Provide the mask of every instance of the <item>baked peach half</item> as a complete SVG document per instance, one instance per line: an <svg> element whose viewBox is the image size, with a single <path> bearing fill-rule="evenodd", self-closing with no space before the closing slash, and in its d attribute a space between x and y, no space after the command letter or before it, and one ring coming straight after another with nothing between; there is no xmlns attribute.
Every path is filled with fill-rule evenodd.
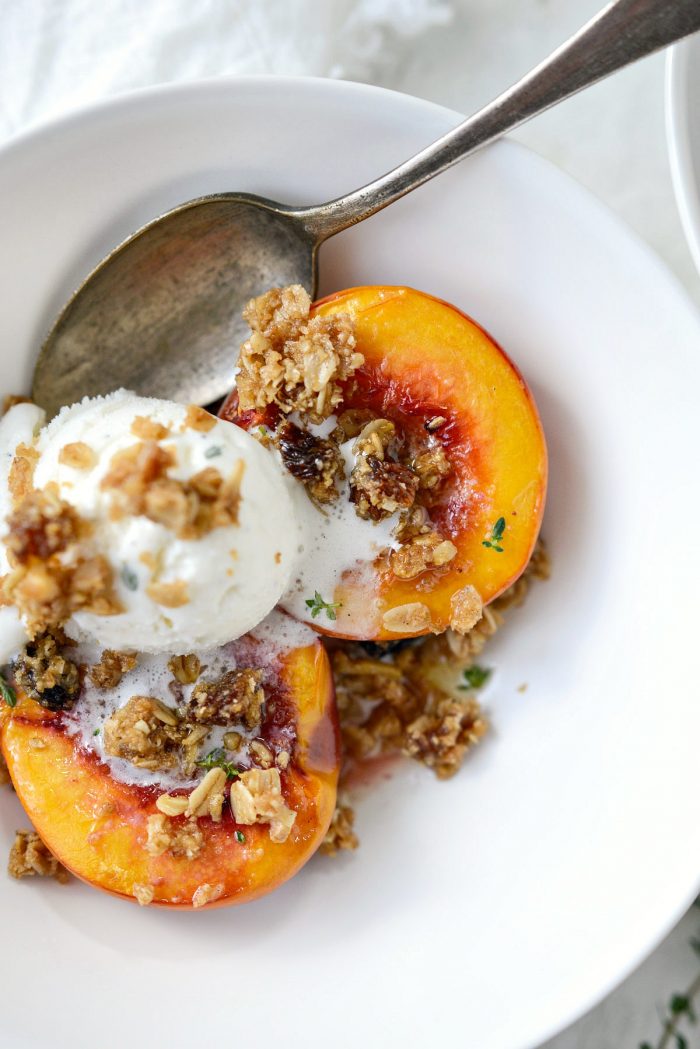
<svg viewBox="0 0 700 1049"><path fill-rule="evenodd" d="M56 857L79 878L104 891L144 903L185 909L247 902L273 890L297 872L316 850L328 827L334 809L339 762L339 741L331 675L327 656L319 641L282 651L249 636L226 646L222 654L238 667L264 667L265 697L262 718L248 751L260 765L221 760L222 747L213 761L198 761L198 778L183 786L130 782L116 774L103 753L91 752L70 711L51 711L18 689L16 706L2 709L1 746L16 791L37 832ZM215 781L216 797L206 787Z"/></svg>
<svg viewBox="0 0 700 1049"><path fill-rule="evenodd" d="M320 563L336 550L339 571L330 592L305 584L305 592L283 598L283 607L324 634L366 640L386 640L441 632L450 626L463 633L472 627L482 608L509 587L526 568L540 530L547 486L547 450L537 408L523 377L494 339L478 324L453 305L407 287L368 286L338 292L312 305L311 318L350 318L361 363L342 384L342 398L335 408L335 441L347 465L344 480L355 517L351 531L339 532L332 508L320 507L327 519L322 530L326 547L315 552ZM326 447L330 431L312 427L302 438L274 404L262 411L240 411L235 391L221 411L222 416L246 428L274 432L274 442L290 472L303 480L312 496L321 489L317 478L312 489L303 471L332 460L333 450ZM369 537L383 535L363 564L343 564L343 545L362 528Z"/></svg>

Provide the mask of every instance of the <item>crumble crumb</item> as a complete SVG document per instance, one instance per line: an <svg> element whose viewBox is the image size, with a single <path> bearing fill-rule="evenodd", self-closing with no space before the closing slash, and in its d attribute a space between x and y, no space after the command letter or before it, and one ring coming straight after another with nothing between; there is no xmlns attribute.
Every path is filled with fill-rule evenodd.
<svg viewBox="0 0 700 1049"><path fill-rule="evenodd" d="M481 597L475 587L471 585L467 585L454 593L451 598L450 603L451 608L450 627L456 633L466 635L473 629L482 617L483 613L483 605Z"/></svg>
<svg viewBox="0 0 700 1049"><path fill-rule="evenodd" d="M62 447L58 456L58 463L79 470L88 471L94 468L97 463L97 456L93 449L83 441L69 443Z"/></svg>
<svg viewBox="0 0 700 1049"><path fill-rule="evenodd" d="M270 768L274 761L273 754L264 742L260 740L253 740L249 745L249 752L256 765L264 769Z"/></svg>
<svg viewBox="0 0 700 1049"><path fill-rule="evenodd" d="M65 884L70 878L69 873L50 851L43 841L35 831L18 830L10 854L8 864L8 872L11 877L18 879L29 876L45 876L52 877L60 883Z"/></svg>
<svg viewBox="0 0 700 1049"><path fill-rule="evenodd" d="M149 885L135 884L133 887L133 893L137 903L141 906L148 906L154 900L154 890L153 886Z"/></svg>
<svg viewBox="0 0 700 1049"><path fill-rule="evenodd" d="M199 406L192 404L188 406L185 419L181 428L183 431L189 428L199 432L206 433L210 432L216 424L217 420L215 416Z"/></svg>
<svg viewBox="0 0 700 1049"><path fill-rule="evenodd" d="M419 479L419 489L425 491L436 491L451 472L452 468L442 446L437 443L415 457L412 463L412 467Z"/></svg>
<svg viewBox="0 0 700 1049"><path fill-rule="evenodd" d="M223 805L223 793L227 780L227 774L222 768L216 767L210 769L200 783L190 793L184 815L196 817L210 814L217 822L220 818ZM214 816L218 812L218 819Z"/></svg>
<svg viewBox="0 0 700 1049"><path fill-rule="evenodd" d="M346 802L339 799L334 811L330 825L320 847L321 852L330 856L335 856L340 851L357 849L360 841L354 831L355 813L353 808Z"/></svg>
<svg viewBox="0 0 700 1049"><path fill-rule="evenodd" d="M415 578L427 570L447 564L453 560L458 552L456 547L450 540L446 540L436 531L428 530L425 534L417 536L391 552L389 559L390 566L394 575L398 578L406 580Z"/></svg>
<svg viewBox="0 0 700 1049"><path fill-rule="evenodd" d="M43 706L52 710L64 709L72 704L78 694L80 686L80 677L78 667L73 661L66 659L60 649L58 639L53 635L47 633L28 643L12 667L16 684L29 696L35 699Z"/></svg>
<svg viewBox="0 0 700 1049"><path fill-rule="evenodd" d="M178 750L183 738L184 731L173 712L152 697L136 695L130 698L126 704L115 712L104 722L103 736L105 752L111 756L124 759L138 767L154 770L174 768L178 762Z"/></svg>
<svg viewBox="0 0 700 1049"><path fill-rule="evenodd" d="M227 726L241 720L252 730L260 721L262 708L265 697L264 691L261 685L263 674L261 669L244 668L228 671L213 682L200 681L195 686L187 704L187 715L190 720L203 724Z"/></svg>
<svg viewBox="0 0 700 1049"><path fill-rule="evenodd" d="M487 730L487 723L481 714L478 702L472 697L455 697L433 694L425 712L406 726L403 753L420 761L434 770L439 779L450 778L460 769L465 753L484 736Z"/></svg>
<svg viewBox="0 0 700 1049"><path fill-rule="evenodd" d="M243 825L252 825L256 823L269 823L269 835L271 842L282 843L288 839L297 814L286 805L281 789L280 771L276 768L268 769L252 769L242 773L230 786L230 801L232 813L237 823Z"/></svg>
<svg viewBox="0 0 700 1049"><path fill-rule="evenodd" d="M344 478L344 462L337 444L334 440L321 438L301 429L287 420L280 428L276 436L283 464L292 476L303 483L310 497L318 503L329 503L335 500L339 493L336 483Z"/></svg>
<svg viewBox="0 0 700 1049"><path fill-rule="evenodd" d="M124 675L136 667L138 660L138 654L133 651L120 651L105 649L102 653L99 662L90 668L88 675L92 683L97 687L103 689L112 689L119 685Z"/></svg>
<svg viewBox="0 0 700 1049"><path fill-rule="evenodd" d="M14 507L18 506L22 501L30 495L33 489L33 477L35 468L39 458L39 453L33 446L22 443L16 447L8 476L8 487Z"/></svg>
<svg viewBox="0 0 700 1049"><path fill-rule="evenodd" d="M200 539L216 528L237 524L241 495L241 487L245 466L243 459L237 461L229 477L225 479L215 467L206 467L184 482L168 476L168 471L175 462L173 454L169 449L160 447L155 440L140 442L115 453L110 461L110 469L101 481L101 489L113 492L112 512L117 518L126 515L143 516L171 530L181 539Z"/></svg>
<svg viewBox="0 0 700 1049"><path fill-rule="evenodd" d="M410 602L390 609L383 614L382 623L385 629L393 633L406 634L429 630L432 623L430 609L423 602Z"/></svg>
<svg viewBox="0 0 700 1049"><path fill-rule="evenodd" d="M195 683L198 678L201 671L201 663L198 657L194 653L189 654L174 656L168 661L168 666L176 681L184 685Z"/></svg>
<svg viewBox="0 0 700 1049"><path fill-rule="evenodd" d="M426 657L424 650L430 646L422 643L398 652L391 662L362 656L353 657L339 650L334 656L334 672L344 745L347 753L353 760L362 760L374 753L402 753L434 769L439 778L446 778L456 772L468 751L486 732L487 725L474 696L456 696L435 684L428 675L435 664L435 650Z"/></svg>
<svg viewBox="0 0 700 1049"><path fill-rule="evenodd" d="M399 510L405 510L413 506L419 484L419 478L410 467L403 465L389 456L389 449L396 436L395 425L386 419L375 419L366 425L356 439L353 449L357 460L350 477L350 501L355 504L356 512L361 518L378 521L391 515Z"/></svg>
<svg viewBox="0 0 700 1049"><path fill-rule="evenodd" d="M197 887L192 897L192 906L197 909L220 898L224 891L224 884L218 883L213 886L208 883L203 883Z"/></svg>
<svg viewBox="0 0 700 1049"><path fill-rule="evenodd" d="M251 328L251 336L242 345L236 382L241 410L262 409L274 403L286 414L297 410L306 420L317 423L331 415L343 396L341 386L365 361L357 351L353 321L344 315L310 317L311 298L299 284L281 289L274 289L248 303L242 314Z"/></svg>
<svg viewBox="0 0 700 1049"><path fill-rule="evenodd" d="M153 602L164 607L171 608L182 607L190 602L188 588L186 581L178 579L170 582L150 582L146 587L146 592Z"/></svg>
<svg viewBox="0 0 700 1049"><path fill-rule="evenodd" d="M196 819L192 818L183 823L175 823L168 817L160 812L149 816L146 823L147 833L145 848L150 855L158 857L169 851L175 856L184 856L189 860L195 860L202 850L204 841L202 832L199 828Z"/></svg>
<svg viewBox="0 0 700 1049"><path fill-rule="evenodd" d="M131 426L131 433L136 437L144 441L158 441L163 440L170 435L170 428L146 416L136 416Z"/></svg>
<svg viewBox="0 0 700 1049"><path fill-rule="evenodd" d="M124 611L115 594L112 568L104 556L85 556L83 542L90 530L70 505L60 498L52 485L40 491L32 491L9 516L6 545L12 570L3 580L4 598L16 606L26 622L31 636L36 636L62 624L76 611L81 609L99 615L111 615Z"/></svg>

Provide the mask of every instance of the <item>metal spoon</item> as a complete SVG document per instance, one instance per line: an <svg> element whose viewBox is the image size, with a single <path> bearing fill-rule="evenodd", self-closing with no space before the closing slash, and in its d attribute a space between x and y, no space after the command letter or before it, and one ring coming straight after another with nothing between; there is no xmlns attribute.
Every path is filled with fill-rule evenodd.
<svg viewBox="0 0 700 1049"><path fill-rule="evenodd" d="M50 415L85 395L103 394L122 386L144 394L207 405L226 394L232 385L235 351L247 332L240 312L248 300L272 287L298 283L316 294L318 248L326 239L373 214L467 156L559 102L625 66L700 29L700 0L614 0L539 66L494 101L406 162L361 189L316 207L295 208L249 194L216 194L184 203L140 229L103 260L68 301L44 343L34 372L33 397Z"/></svg>

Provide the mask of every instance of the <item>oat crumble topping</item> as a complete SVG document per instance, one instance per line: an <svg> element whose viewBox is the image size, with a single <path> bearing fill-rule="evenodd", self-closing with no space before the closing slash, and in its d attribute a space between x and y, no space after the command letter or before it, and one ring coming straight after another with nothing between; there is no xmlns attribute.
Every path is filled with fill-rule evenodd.
<svg viewBox="0 0 700 1049"><path fill-rule="evenodd" d="M198 657L194 653L184 655L174 656L169 660L168 666L176 681L183 685L192 684L198 679L201 671L201 663Z"/></svg>
<svg viewBox="0 0 700 1049"><path fill-rule="evenodd" d="M70 878L69 873L50 851L36 832L28 830L18 830L10 854L8 864L8 873L14 878L18 879L34 875L52 877L60 883L65 884Z"/></svg>
<svg viewBox="0 0 700 1049"><path fill-rule="evenodd" d="M14 507L18 506L32 491L34 471L40 455L37 450L31 446L22 443L17 446L8 476L8 487Z"/></svg>
<svg viewBox="0 0 700 1049"><path fill-rule="evenodd" d="M134 884L133 889L134 896L139 906L148 906L154 899L154 887L150 885Z"/></svg>
<svg viewBox="0 0 700 1049"><path fill-rule="evenodd" d="M197 858L203 848L204 838L195 818L191 818L184 822L176 823L161 812L148 817L146 825L147 829L146 850L150 855L158 857L169 851L175 856L185 856L189 861Z"/></svg>
<svg viewBox="0 0 700 1049"><path fill-rule="evenodd" d="M237 721L243 721L248 728L254 728L260 721L265 694L261 685L263 674L262 670L251 668L229 670L214 682L199 681L194 689L187 704L187 714L189 719L202 724L228 726Z"/></svg>
<svg viewBox="0 0 700 1049"><path fill-rule="evenodd" d="M350 477L350 500L355 504L356 512L361 518L377 521L390 516L397 511L405 510L413 506L419 485L419 478L411 468L390 457L389 449L396 436L396 429L393 423L384 419L376 419L366 425L356 439L354 447L356 462Z"/></svg>
<svg viewBox="0 0 700 1049"><path fill-rule="evenodd" d="M359 840L354 831L355 814L353 808L346 800L339 797L327 832L320 847L320 852L333 857L340 851L354 850L359 846Z"/></svg>
<svg viewBox="0 0 700 1049"><path fill-rule="evenodd" d="M87 471L95 467L97 463L97 456L93 449L84 442L79 441L66 444L60 451L58 457L58 463L80 470Z"/></svg>
<svg viewBox="0 0 700 1049"><path fill-rule="evenodd" d="M169 582L150 582L146 587L146 593L154 603L169 608L175 608L182 607L189 603L188 587L186 581L177 579Z"/></svg>
<svg viewBox="0 0 700 1049"><path fill-rule="evenodd" d="M50 634L43 634L27 645L12 667L15 683L29 696L35 699L43 706L52 710L64 709L71 706L78 694L80 686L80 675L77 665L65 657L60 648L63 639Z"/></svg>
<svg viewBox="0 0 700 1049"><path fill-rule="evenodd" d="M344 462L337 444L334 440L318 437L288 421L277 430L276 438L283 464L292 476L303 483L310 497L318 503L329 503L335 501L340 493L336 484L344 478Z"/></svg>
<svg viewBox="0 0 700 1049"><path fill-rule="evenodd" d="M469 751L487 732L487 722L473 693L458 693L443 686L476 660L486 643L505 621L504 612L522 603L533 580L549 578L549 560L543 543L540 539L524 573L510 589L483 609L483 615L466 635L449 630L440 635L423 637L410 641L377 646L349 643L333 652L333 668L345 758L340 782L344 784L356 763L378 754L403 754L431 768L440 779L455 774ZM321 851L332 855L341 848L355 848L354 813L342 793Z"/></svg>
<svg viewBox="0 0 700 1049"><path fill-rule="evenodd" d="M342 399L342 383L353 375L365 360L357 351L352 320L344 315L310 317L311 299L299 284L285 288L272 290L248 303L242 314L251 328L251 336L243 344L239 359L240 371L236 380L240 406L243 411L277 405L285 415L296 410L310 422L317 423L330 416Z"/></svg>
<svg viewBox="0 0 700 1049"><path fill-rule="evenodd" d="M173 768L178 764L178 751L186 731L173 712L166 707L158 700L149 696L132 696L126 704L117 710L104 723L103 736L105 752L111 756L124 759L139 767L155 771Z"/></svg>
<svg viewBox="0 0 700 1049"><path fill-rule="evenodd" d="M118 651L106 649L102 652L99 662L91 667L87 674L94 686L103 689L112 689L119 685L124 675L136 667L138 660L138 653L131 651Z"/></svg>
<svg viewBox="0 0 700 1049"><path fill-rule="evenodd" d="M144 441L162 441L170 435L170 428L158 422L149 417L143 416L136 416L131 426L131 433L136 437Z"/></svg>
<svg viewBox="0 0 700 1049"><path fill-rule="evenodd" d="M197 887L192 897L192 906L197 909L220 898L224 891L224 884L218 883L213 886L208 883L203 883Z"/></svg>
<svg viewBox="0 0 700 1049"><path fill-rule="evenodd" d="M199 432L206 433L210 432L215 426L217 421L216 417L204 409L197 405L192 404L188 406L186 416L181 429L184 431L189 428Z"/></svg>
<svg viewBox="0 0 700 1049"><path fill-rule="evenodd" d="M432 622L432 618L429 607L421 602L409 602L389 609L382 615L382 623L385 629L393 633L402 634L416 633L430 629Z"/></svg>
<svg viewBox="0 0 700 1049"><path fill-rule="evenodd" d="M278 768L252 769L243 773L231 784L230 793L231 810L237 823L243 825L252 825L256 823L269 823L269 836L271 841L279 843L287 841L297 814L287 806L282 795L280 775Z"/></svg>
<svg viewBox="0 0 700 1049"><path fill-rule="evenodd" d="M114 454L110 462L110 469L101 482L101 489L112 492L112 513L116 516L143 516L171 530L181 539L200 539L216 528L237 524L241 497L241 486L245 465L243 460L238 460L229 477L225 479L215 467L206 467L184 482L168 476L168 471L175 463L171 449L161 447L156 441L150 440L137 443Z"/></svg>
<svg viewBox="0 0 700 1049"><path fill-rule="evenodd" d="M450 626L453 631L459 634L465 635L475 627L483 615L483 606L481 597L475 587L470 584L452 594L451 600L451 609Z"/></svg>
<svg viewBox="0 0 700 1049"><path fill-rule="evenodd" d="M15 606L26 621L31 636L36 636L67 621L75 611L82 610L99 615L111 615L124 611L114 592L113 573L108 561L101 555L87 557L83 541L89 536L89 529L71 506L59 497L52 485L40 491L31 491L8 517L9 532L5 541L12 571L3 580L4 597Z"/></svg>
<svg viewBox="0 0 700 1049"><path fill-rule="evenodd" d="M398 578L406 580L416 578L424 572L436 567L441 567L454 559L457 553L457 547L449 540L445 540L437 531L429 530L424 534L417 536L396 549L391 551L389 561L393 574Z"/></svg>

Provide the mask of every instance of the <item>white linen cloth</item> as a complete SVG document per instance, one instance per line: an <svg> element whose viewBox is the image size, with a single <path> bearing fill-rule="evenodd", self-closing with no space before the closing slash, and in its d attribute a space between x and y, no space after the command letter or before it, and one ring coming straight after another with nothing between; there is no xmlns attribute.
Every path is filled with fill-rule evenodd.
<svg viewBox="0 0 700 1049"><path fill-rule="evenodd" d="M386 75L425 30L450 20L450 0L0 0L0 141L37 122L105 96L154 83L210 77L223 74L283 73L328 76L372 81Z"/></svg>
<svg viewBox="0 0 700 1049"><path fill-rule="evenodd" d="M156 83L239 73L306 74L364 80L415 93L464 111L484 101L543 56L603 4L601 0L373 0L0 0L0 141L50 117L119 92ZM560 108L517 135L579 178L623 215L671 263L700 303L700 287L679 228L667 168L663 130L663 59L642 64ZM591 1014L541 1049L635 1049L644 1038L655 1042L660 1029L655 1005L690 982L696 973L688 939L698 935L698 911L691 911L668 940L639 970ZM685 1029L689 1047L700 1046L697 1033Z"/></svg>

